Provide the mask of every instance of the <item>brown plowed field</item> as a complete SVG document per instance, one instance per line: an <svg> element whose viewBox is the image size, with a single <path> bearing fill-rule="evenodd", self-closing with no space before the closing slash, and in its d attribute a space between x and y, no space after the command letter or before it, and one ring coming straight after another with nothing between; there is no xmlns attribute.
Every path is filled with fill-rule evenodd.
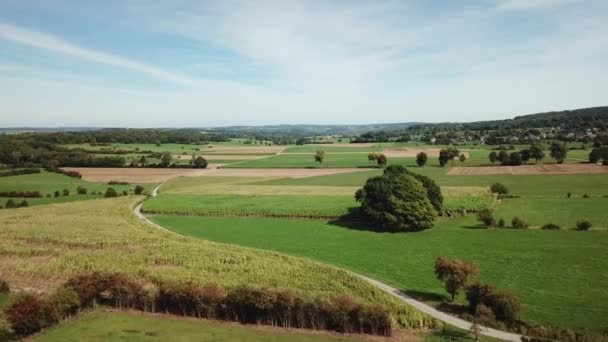
<svg viewBox="0 0 608 342"><path fill-rule="evenodd" d="M539 165L504 166L459 167L452 167L447 174L450 175L483 175L506 174L518 175L551 174L574 174L597 173L608 173L608 166L605 166L593 164L543 164Z"/></svg>
<svg viewBox="0 0 608 342"><path fill-rule="evenodd" d="M150 168L63 168L64 170L75 171L81 173L84 180L95 182L121 181L137 183L151 183L162 182L168 179L180 176L197 176L242 177L297 178L302 178L335 174L357 172L369 171L369 169L361 168L343 168L333 169L329 168L319 169L220 169L214 168L221 164L209 164L208 169Z"/></svg>

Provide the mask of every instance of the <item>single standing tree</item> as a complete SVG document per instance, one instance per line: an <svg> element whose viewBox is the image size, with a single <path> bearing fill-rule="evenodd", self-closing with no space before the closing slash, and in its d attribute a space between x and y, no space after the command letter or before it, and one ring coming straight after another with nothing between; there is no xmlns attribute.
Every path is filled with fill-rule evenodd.
<svg viewBox="0 0 608 342"><path fill-rule="evenodd" d="M322 167L322 164L324 160L324 153L326 153L322 150L317 150L314 157L315 162L318 162L320 167Z"/></svg>
<svg viewBox="0 0 608 342"><path fill-rule="evenodd" d="M416 231L430 228L437 214L421 182L404 171L399 170L398 166L393 165L386 168L383 176L378 176L368 179L364 187L356 192L355 197L357 201L361 203L360 211L363 217L375 228L379 230L396 232L407 231Z"/></svg>
<svg viewBox="0 0 608 342"><path fill-rule="evenodd" d="M443 149L439 151L439 165L442 167L444 167L447 163L450 158L450 155L448 151L449 150Z"/></svg>
<svg viewBox="0 0 608 342"><path fill-rule="evenodd" d="M493 152L490 152L489 156L489 160L490 160L492 164L496 164L495 163L498 159L498 155L495 151L491 151Z"/></svg>
<svg viewBox="0 0 608 342"><path fill-rule="evenodd" d="M509 159L509 165L522 165L522 158L520 153L518 152L514 152L510 154Z"/></svg>
<svg viewBox="0 0 608 342"><path fill-rule="evenodd" d="M369 153L368 154L368 161L371 163L375 162L376 161L377 161L378 156L375 152L371 152Z"/></svg>
<svg viewBox="0 0 608 342"><path fill-rule="evenodd" d="M460 152L457 148L451 147L450 146L447 150L449 159L452 161L452 167L454 164L454 159L458 158L460 153Z"/></svg>
<svg viewBox="0 0 608 342"><path fill-rule="evenodd" d="M562 164L565 159L567 155L567 149L565 145L560 143L552 143L552 144L550 148L550 156L555 159L558 164Z"/></svg>
<svg viewBox="0 0 608 342"><path fill-rule="evenodd" d="M423 167L426 163L428 159L428 155L424 152L421 152L417 154L416 158L416 162L419 167Z"/></svg>
<svg viewBox="0 0 608 342"><path fill-rule="evenodd" d="M140 167L144 167L147 166L147 160L145 156L143 154L139 160L139 165Z"/></svg>
<svg viewBox="0 0 608 342"><path fill-rule="evenodd" d="M201 156L200 156L196 158L193 163L194 168L206 168L208 165L207 160Z"/></svg>
<svg viewBox="0 0 608 342"><path fill-rule="evenodd" d="M527 164L531 157L531 154L529 150L527 149L525 149L520 152L521 159L523 162L523 163Z"/></svg>
<svg viewBox="0 0 608 342"><path fill-rule="evenodd" d="M535 160L536 164L538 161L543 159L545 155L543 146L539 144L533 144L535 145L531 145L529 149L528 149L530 153L530 157Z"/></svg>
<svg viewBox="0 0 608 342"><path fill-rule="evenodd" d="M500 161L502 165L506 165L509 163L510 157L509 153L505 150L500 150L498 154L498 161Z"/></svg>
<svg viewBox="0 0 608 342"><path fill-rule="evenodd" d="M166 152L162 154L161 159L161 164L163 167L167 167L170 166L172 160L172 156L171 153L167 152Z"/></svg>
<svg viewBox="0 0 608 342"><path fill-rule="evenodd" d="M464 163L467 159L464 153L461 153L459 157L459 161L462 163Z"/></svg>
<svg viewBox="0 0 608 342"><path fill-rule="evenodd" d="M455 301L455 296L466 286L470 278L478 273L479 269L474 263L462 261L457 259L451 260L444 257L440 257L436 259L435 268L435 274L438 279L443 282L446 290L451 296L451 301Z"/></svg>
<svg viewBox="0 0 608 342"><path fill-rule="evenodd" d="M377 158L377 164L379 167L384 168L386 166L387 162L387 157L383 154L379 154Z"/></svg>

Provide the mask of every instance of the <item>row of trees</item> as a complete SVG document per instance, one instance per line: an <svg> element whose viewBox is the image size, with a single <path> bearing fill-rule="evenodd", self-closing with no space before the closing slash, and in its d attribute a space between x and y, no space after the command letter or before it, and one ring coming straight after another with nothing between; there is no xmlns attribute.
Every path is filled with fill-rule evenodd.
<svg viewBox="0 0 608 342"><path fill-rule="evenodd" d="M6 316L14 332L20 337L27 336L59 322L76 314L80 309L94 307L99 304L121 309L166 313L190 317L228 320L246 324L256 324L320 330L330 330L348 333L360 333L390 336L392 332L392 321L389 311L379 305L362 304L348 295L337 296L330 299L309 299L289 290L273 289L261 289L249 286L243 286L228 290L212 283L202 286L191 281L183 282L148 282L132 279L122 274L92 273L71 278L60 288L50 295L43 297L31 294L25 294L18 297L5 309Z"/></svg>
<svg viewBox="0 0 608 342"><path fill-rule="evenodd" d="M541 160L545 157L544 147L540 144L535 144L526 149L509 153L504 149L499 150L498 152L494 151L490 152L488 158L492 164L499 162L503 165L521 165L527 163L532 159L533 159L537 162ZM568 150L564 144L560 143L552 143L549 150L549 155L558 163L563 163L566 158Z"/></svg>
<svg viewBox="0 0 608 342"><path fill-rule="evenodd" d="M471 281L475 276L479 274L479 267L474 263L456 259L450 259L443 257L437 257L435 264L435 274L438 280L442 281L446 291L450 294L453 303L457 295L464 291L467 299L469 312L474 316L476 322L492 326L496 326L496 321L504 322L507 326L512 326L516 323L520 316L521 310L521 305L518 299L512 294L505 292L497 292L493 286Z"/></svg>

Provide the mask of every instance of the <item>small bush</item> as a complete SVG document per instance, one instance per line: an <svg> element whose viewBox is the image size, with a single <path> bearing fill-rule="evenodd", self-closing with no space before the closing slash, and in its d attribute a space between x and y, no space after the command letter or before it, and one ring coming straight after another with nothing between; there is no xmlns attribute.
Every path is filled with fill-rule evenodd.
<svg viewBox="0 0 608 342"><path fill-rule="evenodd" d="M543 230L559 230L560 228L561 227L557 225L552 223L548 223L550 224L546 224L543 226L542 227Z"/></svg>
<svg viewBox="0 0 608 342"><path fill-rule="evenodd" d="M87 189L83 186L78 186L77 189L77 193L81 195L86 195L87 193Z"/></svg>
<svg viewBox="0 0 608 342"><path fill-rule="evenodd" d="M499 195L504 195L509 193L507 192L509 192L507 187L501 183L495 183L491 185L490 189L492 193L495 193Z"/></svg>
<svg viewBox="0 0 608 342"><path fill-rule="evenodd" d="M60 197L60 190L59 192L58 190L54 192L54 197Z"/></svg>
<svg viewBox="0 0 608 342"><path fill-rule="evenodd" d="M592 226L591 222L587 220L582 220L584 221L577 221L576 224L576 230L582 231L586 231L590 229Z"/></svg>
<svg viewBox="0 0 608 342"><path fill-rule="evenodd" d="M567 198L571 198L572 195L571 192L568 192L567 194Z"/></svg>
<svg viewBox="0 0 608 342"><path fill-rule="evenodd" d="M39 331L48 325L46 314L46 303L38 297L30 294L27 294L18 296L5 310L6 319L10 324L14 332L19 336L26 336L35 333Z"/></svg>
<svg viewBox="0 0 608 342"><path fill-rule="evenodd" d="M10 324L6 319L2 313L1 311L0 313L0 341L10 341L15 340L12 328L11 328Z"/></svg>
<svg viewBox="0 0 608 342"><path fill-rule="evenodd" d="M0 279L0 293L9 293L10 291L10 287L7 281L3 279Z"/></svg>
<svg viewBox="0 0 608 342"><path fill-rule="evenodd" d="M583 194L582 198L590 198L590 196L586 193L584 194Z"/></svg>
<svg viewBox="0 0 608 342"><path fill-rule="evenodd" d="M55 291L47 300L47 314L49 321L56 323L70 317L78 312L80 306L80 302L78 294L74 290L62 287Z"/></svg>
<svg viewBox="0 0 608 342"><path fill-rule="evenodd" d="M112 188L108 188L105 193L104 196L106 198L113 198L118 197L118 193Z"/></svg>
<svg viewBox="0 0 608 342"><path fill-rule="evenodd" d="M17 208L17 205L13 199L9 199L6 203L5 208L9 209L16 208Z"/></svg>
<svg viewBox="0 0 608 342"><path fill-rule="evenodd" d="M480 210L479 210L477 214L477 220L481 222L487 227L494 227L496 226L496 222L492 209L488 208L484 208Z"/></svg>
<svg viewBox="0 0 608 342"><path fill-rule="evenodd" d="M511 222L511 226L514 228L519 229L527 229L529 225L524 220L519 218L520 217L514 217Z"/></svg>
<svg viewBox="0 0 608 342"><path fill-rule="evenodd" d="M46 198L50 198L53 196L50 194L46 194Z"/></svg>
<svg viewBox="0 0 608 342"><path fill-rule="evenodd" d="M489 299L489 305L494 313L497 320L504 321L508 323L512 323L519 319L519 317L521 310L521 305L519 300L513 295L509 293L498 293L493 295Z"/></svg>
<svg viewBox="0 0 608 342"><path fill-rule="evenodd" d="M121 194L123 195L121 196L127 196L128 194L129 193L125 190L123 190Z"/></svg>
<svg viewBox="0 0 608 342"><path fill-rule="evenodd" d="M68 189L63 189L62 191L62 195L65 196L69 196L70 192Z"/></svg>
<svg viewBox="0 0 608 342"><path fill-rule="evenodd" d="M137 195L141 195L143 193L144 189L144 187L140 185L136 185L134 191L135 194Z"/></svg>
<svg viewBox="0 0 608 342"><path fill-rule="evenodd" d="M500 228L504 228L505 226L505 222L503 218L500 218L497 225L499 229Z"/></svg>
<svg viewBox="0 0 608 342"><path fill-rule="evenodd" d="M27 207L29 206L29 204L27 200L22 200L17 206L18 208Z"/></svg>

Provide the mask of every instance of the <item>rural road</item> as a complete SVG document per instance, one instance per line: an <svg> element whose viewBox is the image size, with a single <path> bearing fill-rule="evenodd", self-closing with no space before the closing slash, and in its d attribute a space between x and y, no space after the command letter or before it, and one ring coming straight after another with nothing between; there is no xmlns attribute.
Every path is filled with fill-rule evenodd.
<svg viewBox="0 0 608 342"><path fill-rule="evenodd" d="M379 281L353 272L350 272L361 279L378 288L395 297L413 307L447 324L466 331L471 329L472 323L445 313L434 308L409 296L402 291ZM522 340L522 335L507 332L486 327L481 327L481 335L507 341L517 342ZM134 213L138 218L160 230L182 236L182 235L167 229L151 221L140 212L143 202L139 204L134 208ZM158 195L160 184L152 190L151 196L154 197Z"/></svg>

